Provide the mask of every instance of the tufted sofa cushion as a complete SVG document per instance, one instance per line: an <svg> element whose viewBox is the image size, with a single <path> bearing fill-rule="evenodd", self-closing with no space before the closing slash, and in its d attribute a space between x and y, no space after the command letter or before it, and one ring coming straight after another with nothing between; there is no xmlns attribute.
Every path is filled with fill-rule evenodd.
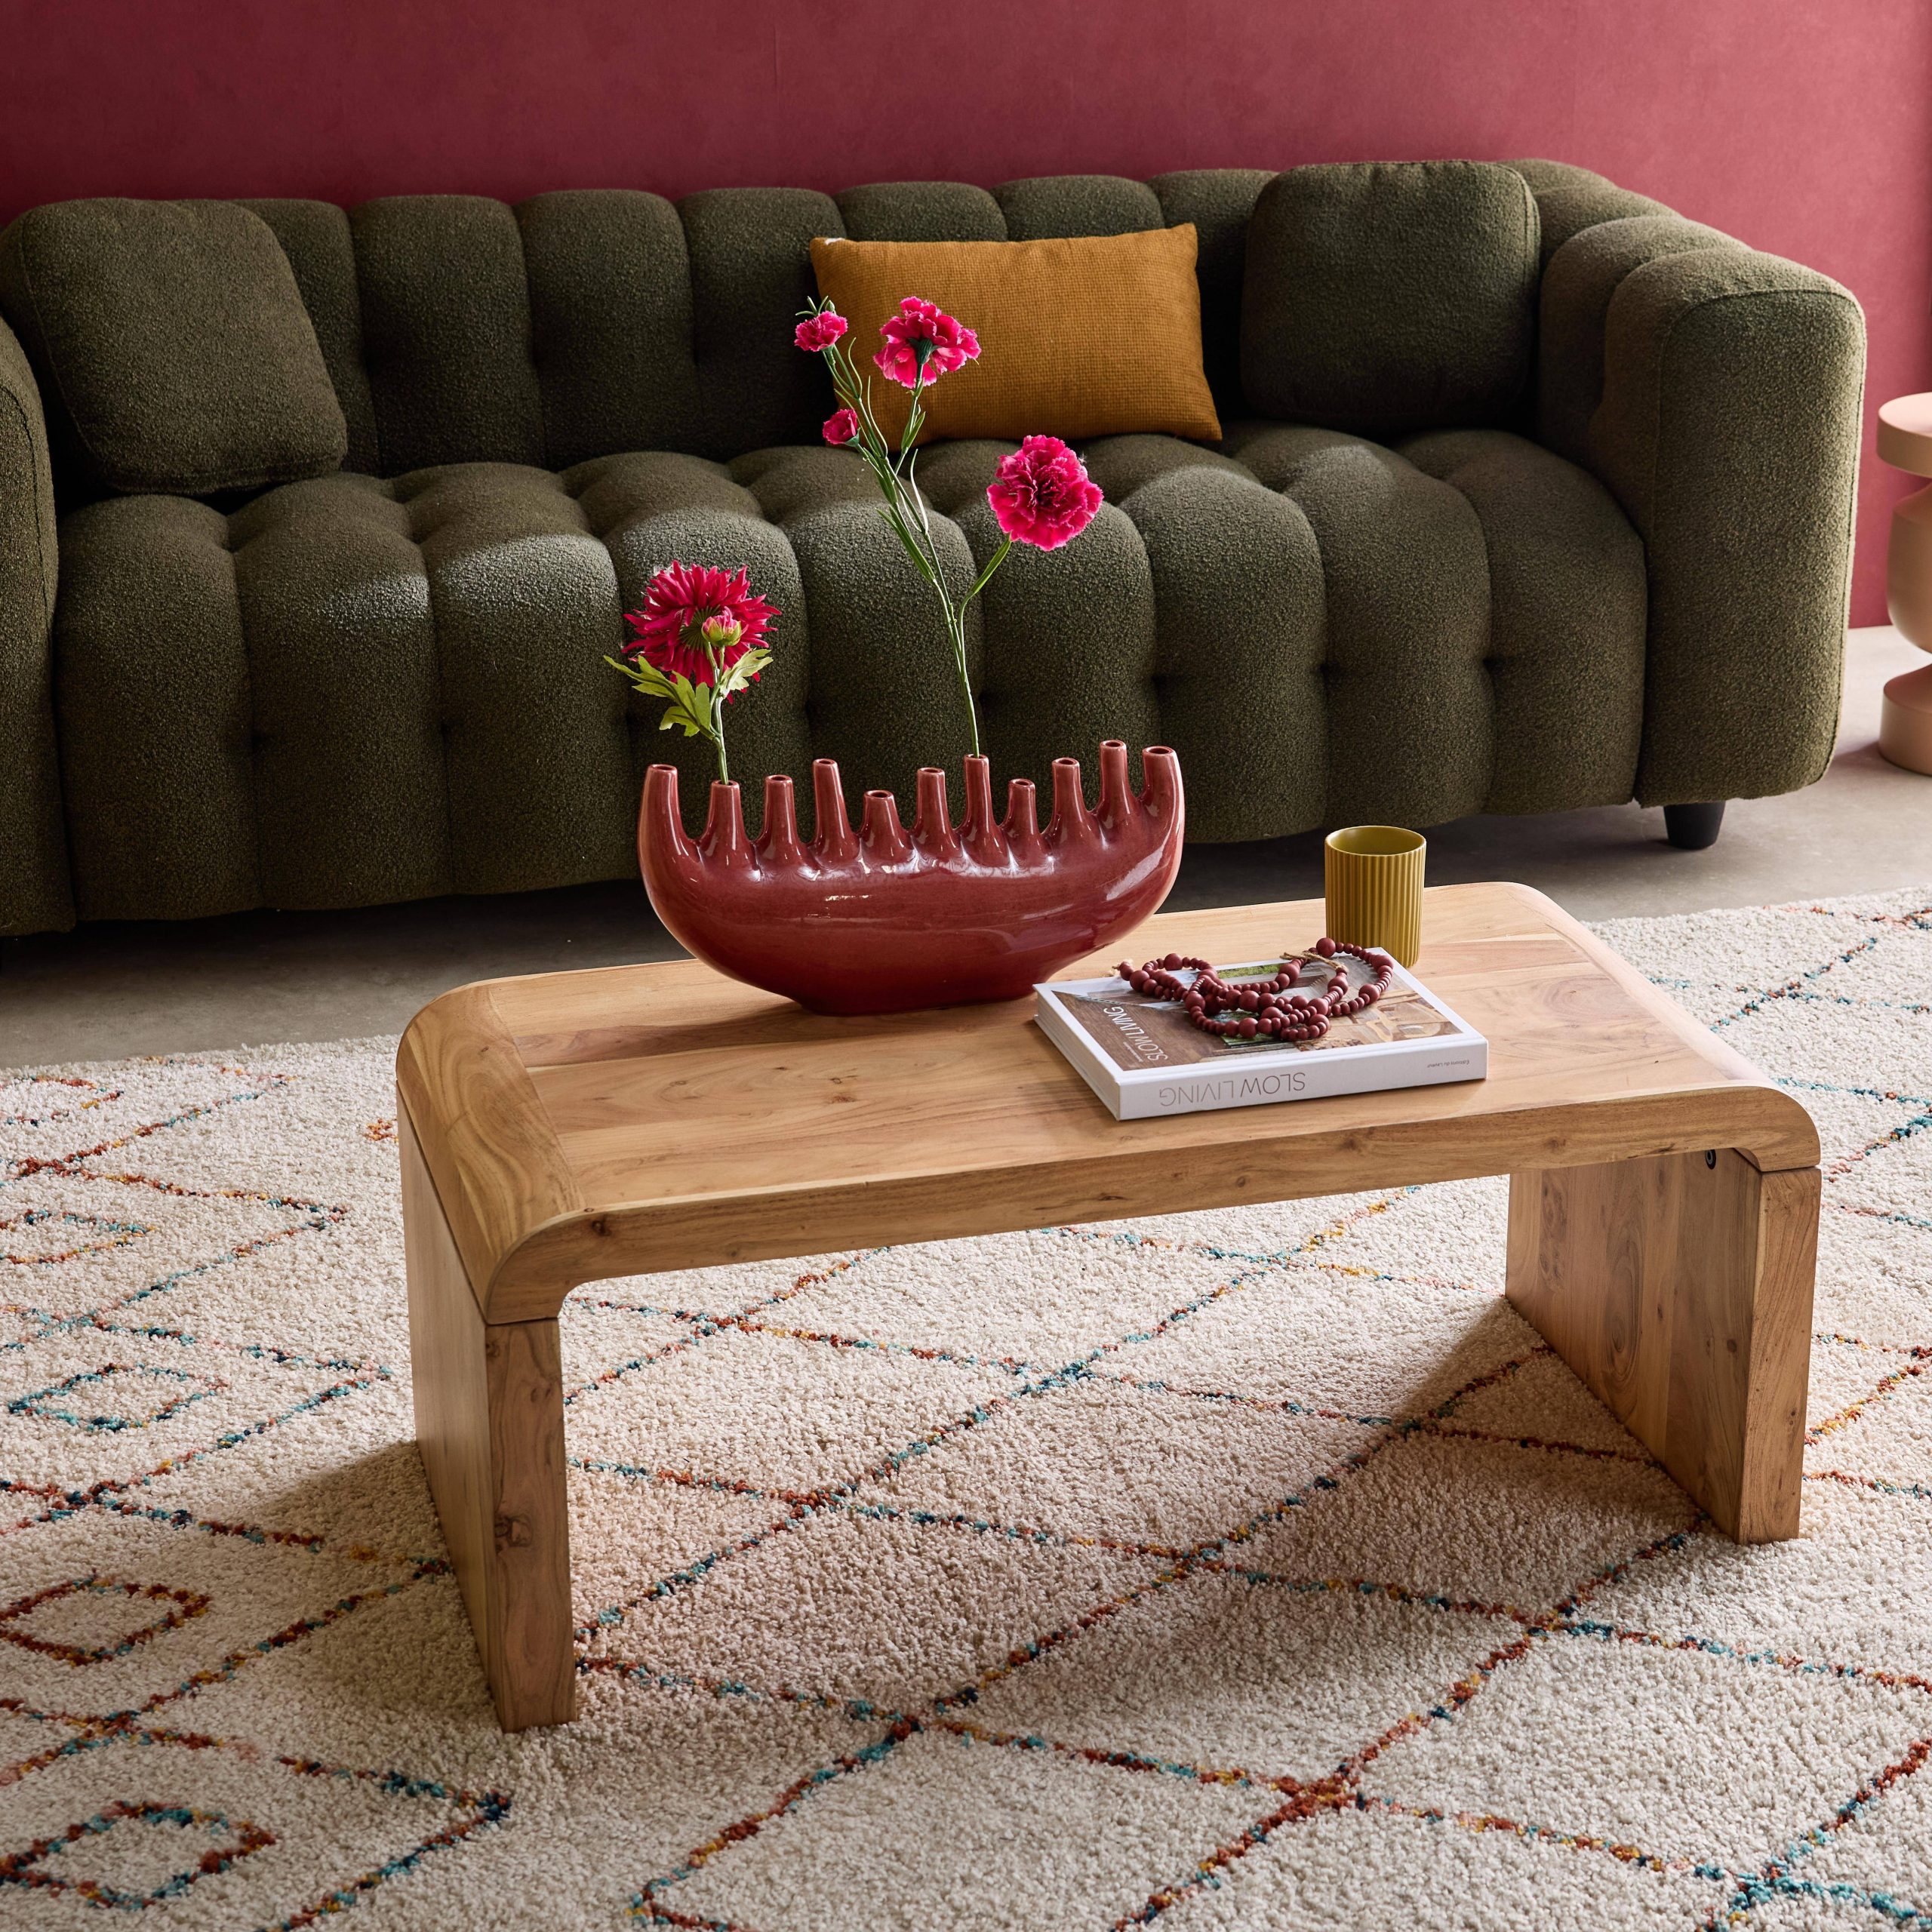
<svg viewBox="0 0 1932 1932"><path fill-rule="evenodd" d="M663 451L601 457L559 472L509 462L435 466L389 481L346 473L285 485L226 516L198 502L150 496L97 502L65 518L53 657L75 889L82 917L190 916L254 905L331 906L441 893L520 889L628 875L641 767L667 753L701 780L703 747L665 736L602 662L653 570L671 558L743 565L780 608L771 669L731 721L743 768L805 774L814 755L838 757L849 787L906 786L921 761L956 769L964 746L935 613L875 512L870 478L848 452L778 445L724 463ZM1112 735L1177 746L1188 775L1191 832L1206 838L1271 835L1371 816L1425 825L1466 813L1618 802L1630 795L1642 714L1645 577L1637 537L1601 485L1563 460L1500 430L1438 432L1387 448L1325 429L1252 422L1232 426L1225 455L1160 435L1101 439L1087 454L1109 500L1081 542L1053 553L1017 552L976 611L971 652L988 746L999 773L1046 780L1051 758ZM961 587L998 540L983 494L1003 443L938 445L921 464L944 556ZM167 635L166 654L127 650L130 635Z"/></svg>
<svg viewBox="0 0 1932 1932"><path fill-rule="evenodd" d="M14 320L38 379L57 454L73 480L93 489L202 495L258 488L337 469L348 447L345 421L296 280L273 233L250 211L235 203L96 198L31 208L0 235L0 304Z"/></svg>
<svg viewBox="0 0 1932 1932"><path fill-rule="evenodd" d="M1241 374L1248 404L1266 415L1378 435L1428 428L1504 423L1527 398L1536 332L1540 229L1537 202L1521 172L1504 164L1452 161L1306 166L1278 175L1260 192L1247 235L1242 316Z"/></svg>

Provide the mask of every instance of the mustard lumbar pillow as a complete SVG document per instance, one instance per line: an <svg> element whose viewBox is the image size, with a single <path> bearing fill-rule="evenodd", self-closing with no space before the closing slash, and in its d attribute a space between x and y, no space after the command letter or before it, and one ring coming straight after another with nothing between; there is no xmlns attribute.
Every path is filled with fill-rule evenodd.
<svg viewBox="0 0 1932 1932"><path fill-rule="evenodd" d="M867 242L815 238L811 248L820 295L850 322L855 358L869 364L881 341L880 329L909 295L935 304L974 331L981 352L920 396L927 419L918 439L987 438L1014 440L1042 432L1077 438L1143 431L1217 441L1222 432L1203 367L1195 226L1183 225L1112 236L1059 238L1026 242ZM874 386L880 429L896 443L906 424L912 395L896 381Z"/></svg>

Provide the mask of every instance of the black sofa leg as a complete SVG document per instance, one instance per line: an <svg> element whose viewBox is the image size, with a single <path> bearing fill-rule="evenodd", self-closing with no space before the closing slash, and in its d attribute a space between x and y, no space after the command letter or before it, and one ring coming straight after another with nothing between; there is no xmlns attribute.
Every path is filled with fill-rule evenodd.
<svg viewBox="0 0 1932 1932"><path fill-rule="evenodd" d="M1669 804L1663 808L1667 840L1673 847L1687 851L1703 850L1715 843L1719 835L1725 808L1725 802Z"/></svg>

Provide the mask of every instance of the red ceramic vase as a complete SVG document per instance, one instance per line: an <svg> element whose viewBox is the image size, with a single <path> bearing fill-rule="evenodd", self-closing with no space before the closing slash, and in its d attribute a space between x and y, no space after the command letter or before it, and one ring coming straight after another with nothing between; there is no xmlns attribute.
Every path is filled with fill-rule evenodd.
<svg viewBox="0 0 1932 1932"><path fill-rule="evenodd" d="M851 830L835 761L820 759L813 767L817 835L808 848L798 839L792 780L767 778L762 835L748 838L737 784L713 782L706 828L695 842L682 829L676 768L655 764L646 775L638 836L641 869L653 906L666 928L691 952L721 971L826 1014L858 1014L1018 998L1075 958L1103 946L1156 910L1170 891L1181 856L1185 803L1177 756L1165 746L1144 750L1143 794L1132 792L1124 742L1101 744L1099 808L1090 813L1083 800L1078 760L1055 761L1052 821L1039 830L1032 782L1012 780L1005 819L995 822L987 759L965 759L966 817L958 828L949 824L944 774L935 767L919 771L916 823L907 835L890 791L868 792L859 835Z"/></svg>

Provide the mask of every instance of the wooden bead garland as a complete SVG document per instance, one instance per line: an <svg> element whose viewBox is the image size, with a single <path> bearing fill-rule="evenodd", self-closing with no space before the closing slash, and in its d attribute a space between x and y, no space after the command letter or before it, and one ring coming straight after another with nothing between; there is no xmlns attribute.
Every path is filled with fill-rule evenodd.
<svg viewBox="0 0 1932 1932"><path fill-rule="evenodd" d="M1180 1004L1192 1024L1219 1037L1251 1040L1260 1037L1291 1041L1318 1040L1328 1031L1333 1020L1362 1011L1383 997L1392 977L1393 962L1382 952L1324 937L1312 949L1320 960L1332 965L1333 976L1324 992L1312 995L1294 990L1297 966L1287 957L1273 979L1235 983L1223 981L1208 961L1172 954L1136 968L1124 960L1116 970L1136 993ZM1347 993L1347 968L1340 955L1356 958L1372 970L1374 980L1352 994ZM1195 977L1185 983L1177 975L1189 969Z"/></svg>

